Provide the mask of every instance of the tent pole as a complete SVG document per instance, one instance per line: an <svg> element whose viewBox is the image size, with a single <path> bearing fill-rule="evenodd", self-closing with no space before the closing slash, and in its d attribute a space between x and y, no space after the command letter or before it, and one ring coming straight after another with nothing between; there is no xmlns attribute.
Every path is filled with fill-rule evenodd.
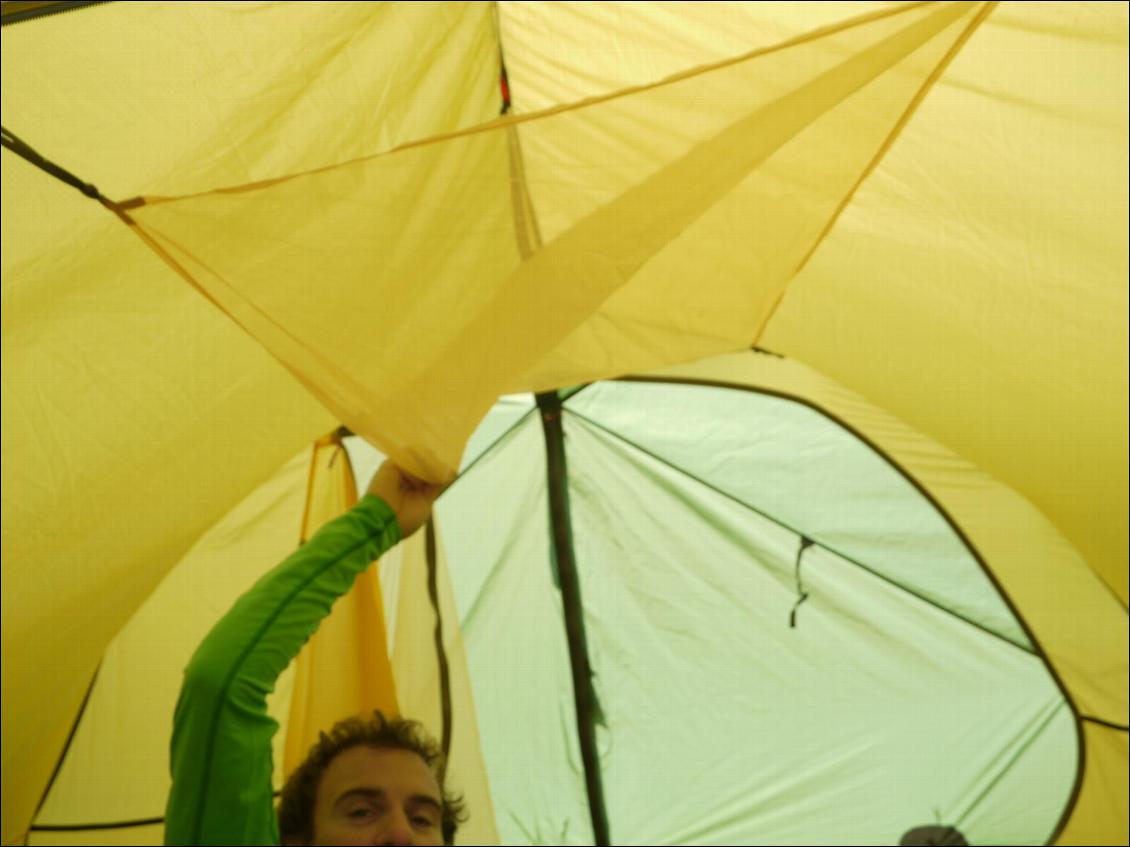
<svg viewBox="0 0 1130 847"><path fill-rule="evenodd" d="M578 736L595 843L601 847L611 844L603 792L599 758L596 743L596 715L598 710L586 640L580 582L574 558L567 486L567 469L563 433L561 399L555 391L536 394L546 443L548 494L554 559L557 567L571 667Z"/></svg>
<svg viewBox="0 0 1130 847"><path fill-rule="evenodd" d="M64 0L60 2L37 2L30 0L26 2L8 2L4 4L4 10L0 19L0 26L6 26L23 21L79 9L89 6L103 4L107 0Z"/></svg>

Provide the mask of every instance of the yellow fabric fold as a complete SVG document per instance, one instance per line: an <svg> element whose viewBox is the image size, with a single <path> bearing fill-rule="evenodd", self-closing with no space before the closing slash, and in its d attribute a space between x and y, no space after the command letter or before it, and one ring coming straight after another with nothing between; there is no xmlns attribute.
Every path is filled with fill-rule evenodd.
<svg viewBox="0 0 1130 847"><path fill-rule="evenodd" d="M355 715L369 714L377 708L389 717L399 714L395 684L389 658L378 564L358 575L350 592L339 599L295 660L295 672L282 766L284 780L304 760L311 746L339 720ZM300 541L304 543L323 524L349 510L357 501L357 491L349 457L337 436L322 438L312 450L306 505Z"/></svg>
<svg viewBox="0 0 1130 847"><path fill-rule="evenodd" d="M465 440L495 397L503 393L573 383L747 346L763 326L789 280L983 5L911 4L619 95L490 124L384 154L277 180L181 198L157 198L129 211L143 237L181 273L273 353L340 419L417 474L442 479L452 476ZM523 261L513 225L512 177L524 172L543 243ZM517 123L526 162L516 171L509 132Z"/></svg>

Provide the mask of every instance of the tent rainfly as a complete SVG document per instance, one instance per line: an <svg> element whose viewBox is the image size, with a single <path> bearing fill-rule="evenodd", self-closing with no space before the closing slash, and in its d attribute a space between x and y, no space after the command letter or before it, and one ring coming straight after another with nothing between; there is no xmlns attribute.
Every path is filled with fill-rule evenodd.
<svg viewBox="0 0 1130 847"><path fill-rule="evenodd" d="M280 781L318 729L344 714L378 705L422 719L450 751L448 778L470 802L463 843L887 843L962 835L969 843L1127 844L1127 5L1123 3L2 3L3 15L3 844L160 843L173 704L187 656L230 602L322 522L348 506L382 454L432 479L459 477L437 506L434 522L359 581L279 683L272 700Z"/></svg>

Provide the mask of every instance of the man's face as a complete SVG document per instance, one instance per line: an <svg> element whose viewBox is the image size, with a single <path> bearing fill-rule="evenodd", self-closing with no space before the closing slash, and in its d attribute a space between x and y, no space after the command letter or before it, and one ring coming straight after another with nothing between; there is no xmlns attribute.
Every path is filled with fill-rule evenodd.
<svg viewBox="0 0 1130 847"><path fill-rule="evenodd" d="M358 746L347 749L335 757L324 772L318 788L314 812L314 843L323 845L442 845L442 795L435 776L421 757L411 751L395 749L380 749Z"/></svg>

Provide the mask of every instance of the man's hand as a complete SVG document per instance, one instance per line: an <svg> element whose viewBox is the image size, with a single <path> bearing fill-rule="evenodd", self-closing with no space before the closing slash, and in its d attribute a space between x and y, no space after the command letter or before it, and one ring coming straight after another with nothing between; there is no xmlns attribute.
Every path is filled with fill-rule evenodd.
<svg viewBox="0 0 1130 847"><path fill-rule="evenodd" d="M391 461L386 460L375 473L368 487L367 493L377 496L390 506L397 516L402 538L406 538L422 526L430 517L432 505L447 486L425 482L406 473Z"/></svg>

